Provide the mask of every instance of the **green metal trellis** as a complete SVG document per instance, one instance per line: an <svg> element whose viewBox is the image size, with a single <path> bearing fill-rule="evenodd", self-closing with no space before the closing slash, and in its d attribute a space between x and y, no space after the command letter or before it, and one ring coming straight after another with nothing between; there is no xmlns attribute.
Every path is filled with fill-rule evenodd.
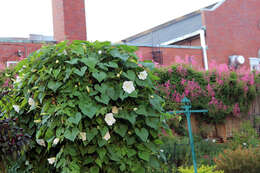
<svg viewBox="0 0 260 173"><path fill-rule="evenodd" d="M194 145L193 137L192 133L191 122L191 118L190 120L191 113L197 113L208 112L208 110L191 110L191 101L186 97L184 97L181 102L181 103L185 104L184 105L180 107L184 109L185 110L179 111L171 111L167 113L174 114L180 114L184 113L186 115L188 127L190 143L191 150L192 152L192 156L194 168L194 172L197 173L197 165L195 152Z"/></svg>

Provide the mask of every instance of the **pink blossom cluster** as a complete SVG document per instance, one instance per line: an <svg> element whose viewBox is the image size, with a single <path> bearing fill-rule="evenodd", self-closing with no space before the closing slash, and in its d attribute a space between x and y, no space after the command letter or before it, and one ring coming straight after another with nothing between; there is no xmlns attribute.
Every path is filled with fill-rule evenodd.
<svg viewBox="0 0 260 173"><path fill-rule="evenodd" d="M185 76L187 75L187 69L182 66L184 65L178 65L176 69L176 70L180 75Z"/></svg>
<svg viewBox="0 0 260 173"><path fill-rule="evenodd" d="M213 106L214 108L218 110L222 110L226 111L227 110L227 106L223 104L224 103L220 100L218 100L213 96L212 95L211 100L209 103L209 106Z"/></svg>
<svg viewBox="0 0 260 173"><path fill-rule="evenodd" d="M240 112L240 108L238 103L236 103L233 108L233 113L235 116L239 116Z"/></svg>
<svg viewBox="0 0 260 173"><path fill-rule="evenodd" d="M187 81L184 79L182 79L181 83L184 87L184 92L185 96L189 96L192 99L202 96L206 95L205 94L205 93L201 87L200 86L198 82L196 82L193 78L192 81L187 80Z"/></svg>
<svg viewBox="0 0 260 173"><path fill-rule="evenodd" d="M184 92L182 95L175 90L174 89L174 93L172 95L172 101L179 103L180 103L183 98L185 97Z"/></svg>

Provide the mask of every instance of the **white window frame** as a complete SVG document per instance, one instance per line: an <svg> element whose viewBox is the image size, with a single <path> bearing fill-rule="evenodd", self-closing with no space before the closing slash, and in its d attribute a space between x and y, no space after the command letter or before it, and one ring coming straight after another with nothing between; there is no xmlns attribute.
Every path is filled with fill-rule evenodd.
<svg viewBox="0 0 260 173"><path fill-rule="evenodd" d="M15 65L19 62L17 61L7 61L6 63L7 67L10 67L11 65Z"/></svg>
<svg viewBox="0 0 260 173"><path fill-rule="evenodd" d="M251 71L255 70L260 71L260 58L249 58L250 65L250 69Z"/></svg>

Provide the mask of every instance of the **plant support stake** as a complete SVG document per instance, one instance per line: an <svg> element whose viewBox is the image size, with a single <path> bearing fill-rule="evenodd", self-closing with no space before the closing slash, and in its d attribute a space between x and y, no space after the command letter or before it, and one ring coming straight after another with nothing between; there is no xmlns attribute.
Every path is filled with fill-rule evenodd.
<svg viewBox="0 0 260 173"><path fill-rule="evenodd" d="M181 102L182 104L183 102L183 106L180 107L184 109L185 110L179 111L171 111L167 113L174 114L180 114L184 113L186 115L188 127L190 143L191 150L192 152L192 156L194 168L194 172L197 173L197 165L195 151L194 147L194 143L192 134L191 119L190 120L191 113L197 113L208 112L208 110L191 110L191 102L188 98L184 97Z"/></svg>

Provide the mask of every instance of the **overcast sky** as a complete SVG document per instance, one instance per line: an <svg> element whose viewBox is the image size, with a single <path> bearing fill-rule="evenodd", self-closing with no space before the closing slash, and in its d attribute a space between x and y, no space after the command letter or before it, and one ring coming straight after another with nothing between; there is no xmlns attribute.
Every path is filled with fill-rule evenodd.
<svg viewBox="0 0 260 173"><path fill-rule="evenodd" d="M92 41L97 40L103 41L108 40L113 42L118 41L168 21L214 3L220 0L85 0L86 11L87 29L88 40ZM52 14L51 0L0 0L0 37L28 37L29 33L48 35L53 35Z"/></svg>

